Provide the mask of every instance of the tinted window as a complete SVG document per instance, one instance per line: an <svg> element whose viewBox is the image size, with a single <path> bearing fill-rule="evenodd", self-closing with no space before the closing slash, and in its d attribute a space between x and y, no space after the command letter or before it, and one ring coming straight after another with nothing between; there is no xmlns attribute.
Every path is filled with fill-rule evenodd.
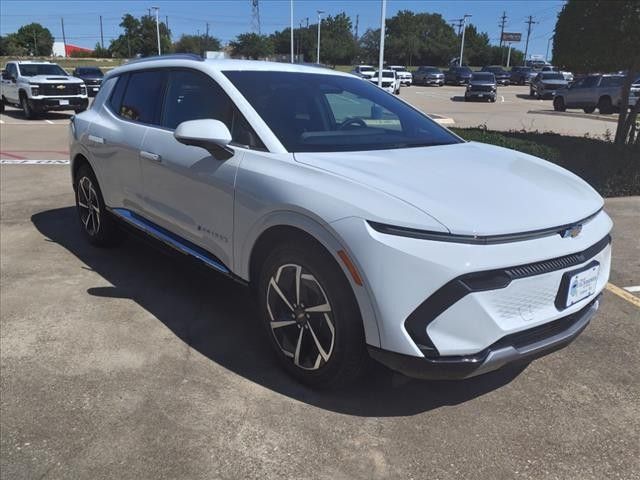
<svg viewBox="0 0 640 480"><path fill-rule="evenodd" d="M541 74L543 80L564 80L564 76L562 74L558 73L546 73L546 72Z"/></svg>
<svg viewBox="0 0 640 480"><path fill-rule="evenodd" d="M18 67L22 76L28 76L26 77L41 75L46 75L67 76L67 74L62 68L55 64L22 64Z"/></svg>
<svg viewBox="0 0 640 480"><path fill-rule="evenodd" d="M252 71L226 71L226 75L255 109L289 152L332 151L351 151L400 148L458 143L459 139L418 111L372 84L353 77L307 73Z"/></svg>
<svg viewBox="0 0 640 480"><path fill-rule="evenodd" d="M600 86L605 87L613 87L622 86L624 78L625 77L619 76L614 76L610 77L603 77L600 83Z"/></svg>
<svg viewBox="0 0 640 480"><path fill-rule="evenodd" d="M129 120L149 124L158 124L166 73L162 71L145 71L131 73L119 112L120 116Z"/></svg>
<svg viewBox="0 0 640 480"><path fill-rule="evenodd" d="M110 98L108 102L110 109L115 113L119 113L128 77L128 73L117 77L117 83L113 90Z"/></svg>
<svg viewBox="0 0 640 480"><path fill-rule="evenodd" d="M178 70L169 72L167 90L162 118L162 126L167 128L174 129L183 121L202 119L213 119L221 121L226 124L232 134L232 143L258 148L265 148L262 143L227 95L217 83L204 74L190 70Z"/></svg>
<svg viewBox="0 0 640 480"><path fill-rule="evenodd" d="M76 74L81 75L91 76L102 77L103 75L102 71L98 68L89 68L83 67L85 68L77 68L76 70Z"/></svg>
<svg viewBox="0 0 640 480"><path fill-rule="evenodd" d="M472 80L477 81L482 81L491 82L495 81L495 77L493 73L486 72L486 73L479 72L475 72L472 76Z"/></svg>
<svg viewBox="0 0 640 480"><path fill-rule="evenodd" d="M598 84L599 78L598 76L591 76L584 79L582 86L586 88L594 87Z"/></svg>

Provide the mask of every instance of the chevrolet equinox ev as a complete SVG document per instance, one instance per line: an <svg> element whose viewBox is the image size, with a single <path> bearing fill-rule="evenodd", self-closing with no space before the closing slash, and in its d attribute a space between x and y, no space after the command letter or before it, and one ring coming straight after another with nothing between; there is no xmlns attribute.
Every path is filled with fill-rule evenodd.
<svg viewBox="0 0 640 480"><path fill-rule="evenodd" d="M610 218L603 210L603 199L583 180L554 164L511 150L463 140L402 100L350 74L291 64L168 56L131 62L108 73L91 109L72 118L70 126L71 173L82 232L89 242L100 247L117 244L123 226L145 234L252 288L265 338L286 370L300 381L320 388L344 385L362 373L369 357L410 376L429 379L462 379L492 371L512 362L527 362L567 345L583 331L595 313L610 271Z"/></svg>

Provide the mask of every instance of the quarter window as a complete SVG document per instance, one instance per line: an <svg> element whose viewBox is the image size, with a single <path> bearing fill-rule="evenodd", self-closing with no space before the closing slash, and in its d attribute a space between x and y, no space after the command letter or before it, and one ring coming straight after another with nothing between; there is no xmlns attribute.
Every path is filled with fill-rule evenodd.
<svg viewBox="0 0 640 480"><path fill-rule="evenodd" d="M126 89L123 100L118 113L124 118L129 120L147 124L159 124L158 120L162 101L163 90L166 73L162 71L144 71L131 73Z"/></svg>

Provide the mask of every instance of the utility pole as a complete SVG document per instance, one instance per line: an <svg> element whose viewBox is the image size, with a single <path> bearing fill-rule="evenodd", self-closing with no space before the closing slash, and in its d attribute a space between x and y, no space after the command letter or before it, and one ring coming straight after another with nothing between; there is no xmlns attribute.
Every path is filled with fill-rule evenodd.
<svg viewBox="0 0 640 480"><path fill-rule="evenodd" d="M532 16L530 15L525 23L527 23L528 27L526 41L524 56L524 63L526 66L526 59L527 57L529 40L531 32L532 24L535 24L539 22L534 21Z"/></svg>
<svg viewBox="0 0 640 480"><path fill-rule="evenodd" d="M548 39L546 55L545 56L545 61L549 62L549 54L550 44L554 37L554 35Z"/></svg>
<svg viewBox="0 0 640 480"><path fill-rule="evenodd" d="M460 36L462 31L462 28L464 23L464 19L462 18L458 19L456 19L450 20L452 27L454 27L454 29L457 25L458 31L457 35Z"/></svg>
<svg viewBox="0 0 640 480"><path fill-rule="evenodd" d="M66 57L66 39L64 25L64 20L61 16L61 27L62 31L63 43L65 46L65 52L64 56Z"/></svg>
<svg viewBox="0 0 640 480"><path fill-rule="evenodd" d="M381 5L381 18L380 37L378 73L378 86L382 88L382 83L384 60L384 48L386 28L386 0L382 0Z"/></svg>
<svg viewBox="0 0 640 480"><path fill-rule="evenodd" d="M166 15L165 18L165 24L168 32L169 28L168 15Z"/></svg>
<svg viewBox="0 0 640 480"><path fill-rule="evenodd" d="M316 63L319 64L320 62L320 41L321 19L321 15L326 12L321 10L317 10L317 16L318 20L317 29L317 52Z"/></svg>
<svg viewBox="0 0 640 480"><path fill-rule="evenodd" d="M102 49L104 49L104 45L103 30L103 26L102 17L100 14L99 18L100 26L100 31L101 45Z"/></svg>
<svg viewBox="0 0 640 480"><path fill-rule="evenodd" d="M357 42L359 38L358 34L359 24L359 14L356 15L355 32L355 38L356 42Z"/></svg>
<svg viewBox="0 0 640 480"><path fill-rule="evenodd" d="M33 30L34 48L34 56L37 56L37 39L35 30Z"/></svg>
<svg viewBox="0 0 640 480"><path fill-rule="evenodd" d="M160 32L159 27L159 7L155 6L154 7L150 7L155 10L156 14L156 20L157 38L157 42L158 56L161 56Z"/></svg>
<svg viewBox="0 0 640 480"><path fill-rule="evenodd" d="M504 64L504 57L503 40L504 26L505 28L507 16L505 11L503 11L503 14L499 25L501 30L500 31L500 35L499 44L501 52L501 58L502 56L501 64Z"/></svg>
<svg viewBox="0 0 640 480"><path fill-rule="evenodd" d="M465 36L466 28L466 19L471 17L473 15L467 14L466 13L463 17L463 25L461 42L461 46L459 62L459 66L462 66L463 62L463 53Z"/></svg>
<svg viewBox="0 0 640 480"><path fill-rule="evenodd" d="M294 63L294 40L293 19L293 11L294 9L293 4L293 0L290 0L290 45L291 63Z"/></svg>
<svg viewBox="0 0 640 480"><path fill-rule="evenodd" d="M261 33L260 11L259 8L259 0L251 0L252 6L252 30L260 35Z"/></svg>

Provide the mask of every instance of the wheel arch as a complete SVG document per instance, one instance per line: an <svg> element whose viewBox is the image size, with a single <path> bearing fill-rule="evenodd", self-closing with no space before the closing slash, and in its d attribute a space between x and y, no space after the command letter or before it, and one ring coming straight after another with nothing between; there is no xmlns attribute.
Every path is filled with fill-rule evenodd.
<svg viewBox="0 0 640 480"><path fill-rule="evenodd" d="M357 284L349 268L338 252L344 252L360 276L362 271L356 264L353 256L338 238L337 234L314 219L297 212L274 212L261 222L259 227L253 229L244 242L245 248L240 248L236 258L235 266L236 274L250 283L256 278L261 264L266 258L271 248L284 238L288 239L292 236L310 241L325 249L332 257L347 279L357 302L361 315L367 344L380 347L380 336L377 318L369 289L364 278L360 278L362 284Z"/></svg>

